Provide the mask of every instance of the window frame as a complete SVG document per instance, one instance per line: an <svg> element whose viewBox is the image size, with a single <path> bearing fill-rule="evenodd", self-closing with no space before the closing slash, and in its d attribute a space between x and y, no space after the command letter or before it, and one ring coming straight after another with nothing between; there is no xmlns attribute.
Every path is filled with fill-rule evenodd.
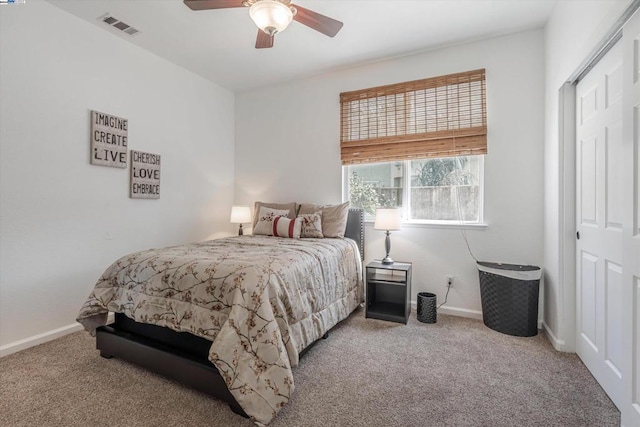
<svg viewBox="0 0 640 427"><path fill-rule="evenodd" d="M479 177L478 212L478 220L473 222L469 221L451 220L429 220L409 218L410 211L411 195L410 187L411 181L411 161L420 159L402 160L404 167L402 194L403 200L406 201L401 208L401 220L403 225L450 228L469 227L478 227L483 228L489 225L485 223L484 212L484 202L485 190L484 185L485 181L484 176L484 167L485 155L477 155L479 159L478 165L479 169L478 173ZM357 165L342 165L342 198L343 202L349 201L349 167ZM365 213L365 223L373 223L375 218L367 218ZM388 163L386 162L368 163L372 165L379 163ZM458 156L461 157L469 157L467 156Z"/></svg>

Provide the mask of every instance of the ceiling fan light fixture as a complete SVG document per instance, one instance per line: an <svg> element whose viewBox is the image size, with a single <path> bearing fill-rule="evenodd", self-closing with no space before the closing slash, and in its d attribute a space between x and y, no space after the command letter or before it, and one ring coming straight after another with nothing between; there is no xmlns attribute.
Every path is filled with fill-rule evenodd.
<svg viewBox="0 0 640 427"><path fill-rule="evenodd" d="M264 32L272 36L286 29L289 24L292 20L294 14L290 7L276 0L259 0L250 6L250 15L255 24Z"/></svg>

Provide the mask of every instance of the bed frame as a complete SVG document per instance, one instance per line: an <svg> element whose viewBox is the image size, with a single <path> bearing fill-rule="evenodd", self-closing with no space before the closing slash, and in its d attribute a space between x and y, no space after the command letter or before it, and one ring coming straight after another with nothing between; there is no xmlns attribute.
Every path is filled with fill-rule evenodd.
<svg viewBox="0 0 640 427"><path fill-rule="evenodd" d="M96 346L103 358L115 357L130 362L224 401L228 403L232 411L244 417L248 416L229 391L225 382L214 365L207 359L211 341L185 332L177 332L160 326L138 323L119 313L115 313L115 323L97 328L96 333ZM358 243L361 259L364 260L364 213L362 209L351 209L349 213L345 236L354 240ZM301 357L316 343L312 343L300 353ZM328 338L328 332L322 338Z"/></svg>

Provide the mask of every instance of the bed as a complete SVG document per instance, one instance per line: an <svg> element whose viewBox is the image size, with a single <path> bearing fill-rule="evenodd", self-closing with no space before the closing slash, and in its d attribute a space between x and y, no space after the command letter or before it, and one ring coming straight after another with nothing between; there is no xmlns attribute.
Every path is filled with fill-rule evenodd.
<svg viewBox="0 0 640 427"><path fill-rule="evenodd" d="M311 346L339 322L345 319L362 301L362 261L364 257L363 210L349 209L344 239L290 239L261 236L241 236L139 252L122 257L106 270L82 308L77 320L96 337L96 344L102 357L124 359L227 402L233 411L265 426L289 400L295 388L291 369ZM108 312L115 312L115 322L106 326Z"/></svg>

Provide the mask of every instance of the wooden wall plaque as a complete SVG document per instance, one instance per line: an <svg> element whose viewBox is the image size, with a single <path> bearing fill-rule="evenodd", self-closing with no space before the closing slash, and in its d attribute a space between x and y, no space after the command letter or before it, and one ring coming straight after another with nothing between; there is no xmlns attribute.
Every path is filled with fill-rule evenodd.
<svg viewBox="0 0 640 427"><path fill-rule="evenodd" d="M131 150L131 173L130 198L155 199L160 199L160 163L161 155L149 153L139 151Z"/></svg>
<svg viewBox="0 0 640 427"><path fill-rule="evenodd" d="M91 111L91 153L90 164L122 168L126 168L127 162L128 120L115 116L95 111Z"/></svg>

